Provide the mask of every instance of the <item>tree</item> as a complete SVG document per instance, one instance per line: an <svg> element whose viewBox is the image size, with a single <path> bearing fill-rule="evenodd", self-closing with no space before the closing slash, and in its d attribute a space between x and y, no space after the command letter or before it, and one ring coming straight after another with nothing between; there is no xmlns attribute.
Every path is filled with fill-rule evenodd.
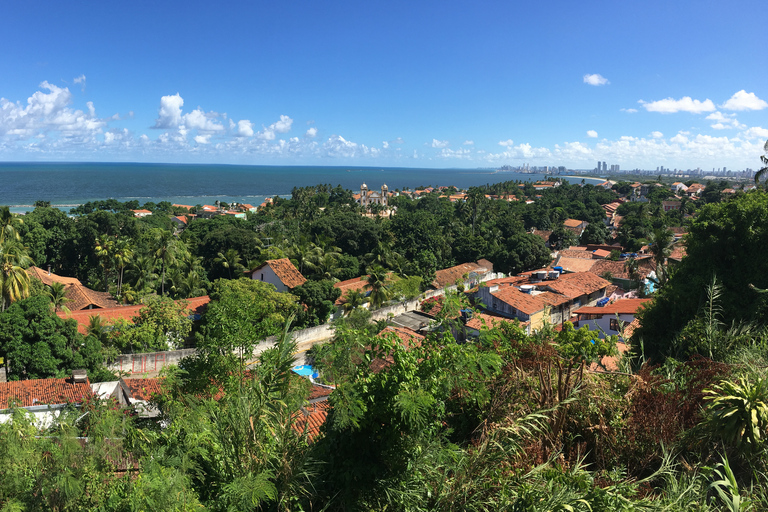
<svg viewBox="0 0 768 512"><path fill-rule="evenodd" d="M706 424L714 435L721 438L727 444L734 447L743 453L751 454L756 453L766 444L765 436L768 431L768 378L758 377L753 381L742 375L736 382L724 381L710 389L704 391L706 400L710 400L707 407L710 416Z"/></svg>
<svg viewBox="0 0 768 512"><path fill-rule="evenodd" d="M653 230L649 241L650 247L650 251L656 264L656 274L659 287L665 285L668 278L667 263L667 259L672 252L672 244L674 241L674 234L668 229L661 228Z"/></svg>
<svg viewBox="0 0 768 512"><path fill-rule="evenodd" d="M0 244L7 240L19 240L20 236L18 231L18 227L23 224L23 220L10 212L10 207L4 206L0 208Z"/></svg>
<svg viewBox="0 0 768 512"><path fill-rule="evenodd" d="M171 232L159 229L154 230L153 250L155 259L161 264L161 295L165 295L165 277L168 266L175 262L180 250L180 242Z"/></svg>
<svg viewBox="0 0 768 512"><path fill-rule="evenodd" d="M756 186L759 185L760 180L768 171L768 158L765 154L760 156L760 160L763 165L755 174L754 178ZM764 146L764 152L768 154L768 139Z"/></svg>
<svg viewBox="0 0 768 512"><path fill-rule="evenodd" d="M580 242L582 245L593 244L604 244L609 235L607 227L602 223L589 223L580 236Z"/></svg>
<svg viewBox="0 0 768 512"><path fill-rule="evenodd" d="M291 293L297 297L300 303L307 307L306 309L300 310L297 319L297 325L303 327L308 327L325 323L335 308L334 302L341 296L341 291L337 288L329 281L307 281L303 284L292 289Z"/></svg>
<svg viewBox="0 0 768 512"><path fill-rule="evenodd" d="M87 369L90 378L93 382L112 375L103 368L102 345L94 338L84 338L77 332L77 323L73 320L66 321L51 313L49 298L41 295L31 297L14 303L0 315L0 354L4 358L9 380L34 379L65 376L74 369Z"/></svg>
<svg viewBox="0 0 768 512"><path fill-rule="evenodd" d="M66 296L65 286L59 282L53 282L46 291L46 295L50 298L54 313L60 311L67 313L71 312L69 311L65 304L71 301Z"/></svg>
<svg viewBox="0 0 768 512"><path fill-rule="evenodd" d="M19 300L28 297L30 293L30 278L25 269L34 262L31 259L27 254L26 249L19 244L15 237L3 241L0 245L0 311L4 310L8 304Z"/></svg>
<svg viewBox="0 0 768 512"><path fill-rule="evenodd" d="M366 281L365 289L370 291L368 297L373 309L379 309L384 302L389 301L390 294L388 289L389 279L389 273L385 268L380 265L374 265L368 268L368 275Z"/></svg>
<svg viewBox="0 0 768 512"><path fill-rule="evenodd" d="M119 322L113 325L112 343L123 353L134 353L170 350L181 348L191 332L192 325L186 303L182 301L177 302L167 297L156 297L148 300L146 306L142 308L132 322Z"/></svg>
<svg viewBox="0 0 768 512"><path fill-rule="evenodd" d="M232 271L235 270L239 277L242 272L245 268L242 264L242 260L236 249L228 249L223 253L221 252L217 253L217 257L214 261L228 270L229 278L233 279Z"/></svg>
<svg viewBox="0 0 768 512"><path fill-rule="evenodd" d="M130 263L134 255L130 240L123 237L117 239L114 244L112 256L114 264L119 270L117 289L117 297L120 298L122 294L122 287L125 267Z"/></svg>

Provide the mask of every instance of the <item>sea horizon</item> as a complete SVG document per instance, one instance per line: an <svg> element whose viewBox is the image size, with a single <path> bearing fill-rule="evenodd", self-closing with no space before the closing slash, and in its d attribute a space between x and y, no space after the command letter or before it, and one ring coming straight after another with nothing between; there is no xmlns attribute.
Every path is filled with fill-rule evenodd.
<svg viewBox="0 0 768 512"><path fill-rule="evenodd" d="M423 186L455 186L461 189L506 181L535 181L545 178L545 173L522 173L489 169L341 166L292 166L213 164L185 164L116 162L0 162L0 205L10 206L13 212L20 213L31 210L35 201L48 201L54 206L66 209L91 201L113 199L123 202L137 199L140 203L165 201L182 204L210 204L216 201L260 204L267 197L290 196L293 188L323 184L357 190L365 182L369 189L378 189L386 183L390 191ZM572 178L567 181L576 182L589 178L584 177Z"/></svg>

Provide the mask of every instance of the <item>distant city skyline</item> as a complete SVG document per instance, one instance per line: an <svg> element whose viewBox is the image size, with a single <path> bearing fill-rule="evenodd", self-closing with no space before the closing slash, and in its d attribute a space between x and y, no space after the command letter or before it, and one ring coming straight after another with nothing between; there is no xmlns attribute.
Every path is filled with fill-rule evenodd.
<svg viewBox="0 0 768 512"><path fill-rule="evenodd" d="M755 170L768 135L768 69L760 59L764 36L759 23L768 13L764 0L675 2L543 4L414 2L354 3L344 0L328 4L141 2L118 4L15 3L5 6L0 65L0 161L76 161L368 166L446 168L549 167L589 170L607 162L606 172L655 168ZM599 20L600 31L589 30Z"/></svg>

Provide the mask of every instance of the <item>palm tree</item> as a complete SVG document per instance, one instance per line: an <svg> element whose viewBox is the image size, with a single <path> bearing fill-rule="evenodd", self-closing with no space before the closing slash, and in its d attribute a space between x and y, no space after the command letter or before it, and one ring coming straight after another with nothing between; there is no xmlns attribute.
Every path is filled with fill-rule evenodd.
<svg viewBox="0 0 768 512"><path fill-rule="evenodd" d="M230 248L223 253L219 252L214 260L214 262L221 265L229 271L229 278L232 279L232 270L235 269L238 273L242 272L245 268L242 264L242 259L237 250Z"/></svg>
<svg viewBox="0 0 768 512"><path fill-rule="evenodd" d="M768 171L768 157L765 155L761 155L760 157L763 167L757 171L754 177L755 183L758 186L760 180ZM768 141L765 142L764 148L764 152L768 153Z"/></svg>
<svg viewBox="0 0 768 512"><path fill-rule="evenodd" d="M51 300L51 304L53 308L54 312L62 311L69 314L70 310L64 305L72 300L68 298L67 299L65 286L61 283L57 282L53 282L47 289L46 294Z"/></svg>
<svg viewBox="0 0 768 512"><path fill-rule="evenodd" d="M134 288L138 293L143 294L148 293L155 290L156 282L159 276L155 272L156 268L154 256L142 254L133 259L129 268L128 273Z"/></svg>
<svg viewBox="0 0 768 512"><path fill-rule="evenodd" d="M7 239L21 240L16 226L23 224L23 220L17 216L13 215L10 211L9 207L5 206L0 209L0 243L3 243Z"/></svg>
<svg viewBox="0 0 768 512"><path fill-rule="evenodd" d="M367 285L366 283L365 289L370 290L369 299L373 309L377 309L385 302L389 299L389 291L387 287L389 275L387 270L380 265L374 265L368 268L368 275L366 279Z"/></svg>
<svg viewBox="0 0 768 512"><path fill-rule="evenodd" d="M109 266L112 262L115 242L113 238L105 234L97 237L96 241L95 250L96 255L99 260L103 268L104 282L104 291L108 291L108 272Z"/></svg>
<svg viewBox="0 0 768 512"><path fill-rule="evenodd" d="M30 265L34 263L26 251L27 250L16 241L15 236L0 243L0 310L5 310L8 304L21 299L28 297L30 293L30 278L25 269Z"/></svg>
<svg viewBox="0 0 768 512"><path fill-rule="evenodd" d="M666 264L668 258L672 252L672 244L674 240L674 235L669 229L657 229L650 235L650 251L656 264L657 281L659 286L665 285L668 276Z"/></svg>
<svg viewBox="0 0 768 512"><path fill-rule="evenodd" d="M130 244L130 240L126 238L120 238L115 242L112 256L114 264L119 270L119 275L117 293L118 298L120 298L122 291L122 286L125 268L129 263L133 257L133 251Z"/></svg>
<svg viewBox="0 0 768 512"><path fill-rule="evenodd" d="M359 290L349 290L344 296L344 301L341 306L344 312L347 314L351 313L355 309L363 305L368 301L364 293Z"/></svg>
<svg viewBox="0 0 768 512"><path fill-rule="evenodd" d="M628 275L630 282L630 288L639 286L640 275L639 270L639 264L635 258L629 258L625 263L624 268Z"/></svg>
<svg viewBox="0 0 768 512"><path fill-rule="evenodd" d="M177 258L180 249L178 241L171 232L156 227L154 235L153 246L155 260L161 263L161 295L165 295L165 278L167 268L175 262Z"/></svg>

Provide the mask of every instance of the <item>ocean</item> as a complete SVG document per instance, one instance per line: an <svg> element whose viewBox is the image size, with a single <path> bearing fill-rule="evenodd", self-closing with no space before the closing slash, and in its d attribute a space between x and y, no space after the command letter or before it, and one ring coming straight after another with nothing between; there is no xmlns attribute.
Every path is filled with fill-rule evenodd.
<svg viewBox="0 0 768 512"><path fill-rule="evenodd" d="M385 183L390 190L443 185L464 188L512 180L533 181L544 178L544 174L527 174L490 170L395 168L302 166L258 166L199 164L97 163L0 163L0 205L11 206L11 210L18 213L31 210L34 201L43 200L64 209L90 201L113 198L122 201L137 200L141 203L166 201L188 205L211 204L216 201L259 204L267 197L291 195L292 188L320 184L338 185L356 192L364 182L371 189L378 189Z"/></svg>

